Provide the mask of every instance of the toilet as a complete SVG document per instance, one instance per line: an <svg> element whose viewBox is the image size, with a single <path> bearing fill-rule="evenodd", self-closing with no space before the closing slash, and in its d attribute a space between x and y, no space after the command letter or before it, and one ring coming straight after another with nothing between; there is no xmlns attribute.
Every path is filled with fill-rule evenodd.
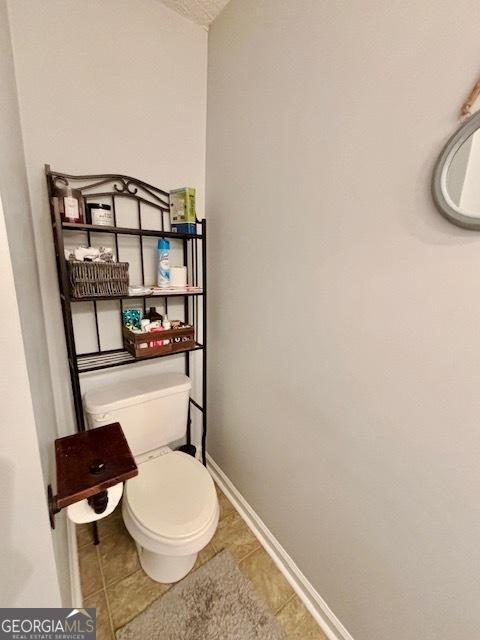
<svg viewBox="0 0 480 640"><path fill-rule="evenodd" d="M188 454L170 449L167 445L185 436L191 383L188 377L179 373L166 373L125 382L121 382L87 392L83 398L89 426L93 428L116 422L120 423L138 466L138 476L126 482L122 505L122 514L126 528L136 543L142 568L153 579L162 583L171 583L182 579L194 566L199 551L205 547L214 535L219 520L219 505L213 480L205 467L197 460Z"/></svg>

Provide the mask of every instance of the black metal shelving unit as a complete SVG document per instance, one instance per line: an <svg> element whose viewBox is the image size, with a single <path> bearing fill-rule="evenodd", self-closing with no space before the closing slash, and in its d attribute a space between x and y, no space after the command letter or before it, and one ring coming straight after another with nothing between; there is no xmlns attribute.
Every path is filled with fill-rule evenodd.
<svg viewBox="0 0 480 640"><path fill-rule="evenodd" d="M207 401L207 374L206 367L207 345L207 314L206 305L207 285L206 262L206 219L197 220L197 234L174 233L168 230L170 206L169 193L135 178L117 174L87 175L73 175L55 172L46 164L45 169L50 207L61 303L76 421L78 431L85 431L85 424L80 379L81 375L89 372L106 370L115 367L122 367L157 358L183 354L185 375L190 376L192 368L191 353L197 351L202 352L201 375L201 400L190 398L190 407L187 428L187 445L191 447L191 407L201 413L202 435L202 462L206 465ZM185 293L168 292L152 295L103 296L75 299L71 295L65 256L65 236L73 231L85 233L85 241L90 244L92 233L112 234L114 238L116 260L120 261L118 236L137 236L139 240L140 261L142 278L145 277L144 247L143 238L168 238L181 241L183 248L183 262L187 267L189 283L201 290ZM140 301L145 313L147 302L163 298L168 313L168 298L183 298L183 320L195 327L195 346L186 350L138 359L123 348L102 350L98 316L98 302L116 300L119 306L118 320L122 323L122 311L126 301ZM57 186L69 186L81 193L85 212L89 202L101 200L111 203L114 227L62 222L56 190ZM97 351L79 354L76 349L72 309L77 302L91 302L95 322ZM117 226L116 203L123 198L135 202L138 227ZM142 207L152 208L159 214L160 230L142 228Z"/></svg>

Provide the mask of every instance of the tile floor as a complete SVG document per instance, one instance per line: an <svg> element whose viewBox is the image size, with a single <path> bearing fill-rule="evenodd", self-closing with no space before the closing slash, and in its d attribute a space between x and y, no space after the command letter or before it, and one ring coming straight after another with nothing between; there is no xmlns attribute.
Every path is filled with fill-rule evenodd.
<svg viewBox="0 0 480 640"><path fill-rule="evenodd" d="M140 567L135 546L123 524L121 511L118 507L111 516L99 521L100 545L94 546L91 537L91 527L86 525L77 527L81 581L85 607L97 607L97 640L114 640L116 631L169 589L171 585L162 585L150 579ZM226 497L218 490L221 511L218 529L213 539L199 555L196 567L204 563L224 548L228 549L237 562L240 569L251 581L284 628L290 640L327 640L324 635L266 552Z"/></svg>

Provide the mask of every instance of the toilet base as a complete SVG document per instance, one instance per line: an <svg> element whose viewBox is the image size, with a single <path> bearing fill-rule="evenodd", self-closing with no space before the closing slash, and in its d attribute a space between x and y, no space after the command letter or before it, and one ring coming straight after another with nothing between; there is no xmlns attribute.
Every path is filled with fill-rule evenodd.
<svg viewBox="0 0 480 640"><path fill-rule="evenodd" d="M158 582L168 584L177 582L186 576L194 566L199 553L181 556L168 556L153 552L146 549L137 544L137 547L140 563L145 572L149 577Z"/></svg>

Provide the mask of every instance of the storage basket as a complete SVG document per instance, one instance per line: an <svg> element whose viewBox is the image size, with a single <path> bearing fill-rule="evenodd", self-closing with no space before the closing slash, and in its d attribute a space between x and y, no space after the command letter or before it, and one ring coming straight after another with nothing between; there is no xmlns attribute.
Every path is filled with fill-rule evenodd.
<svg viewBox="0 0 480 640"><path fill-rule="evenodd" d="M155 332L143 333L135 333L131 331L125 326L123 326L123 336L125 349L132 355L137 358L144 358L191 349L195 347L194 332L194 327L190 326L182 326L178 328ZM169 340L169 344L157 344L165 341Z"/></svg>
<svg viewBox="0 0 480 640"><path fill-rule="evenodd" d="M128 295L129 275L129 263L123 262L112 263L75 261L69 260L67 265L72 297L78 299L90 297L102 297Z"/></svg>

